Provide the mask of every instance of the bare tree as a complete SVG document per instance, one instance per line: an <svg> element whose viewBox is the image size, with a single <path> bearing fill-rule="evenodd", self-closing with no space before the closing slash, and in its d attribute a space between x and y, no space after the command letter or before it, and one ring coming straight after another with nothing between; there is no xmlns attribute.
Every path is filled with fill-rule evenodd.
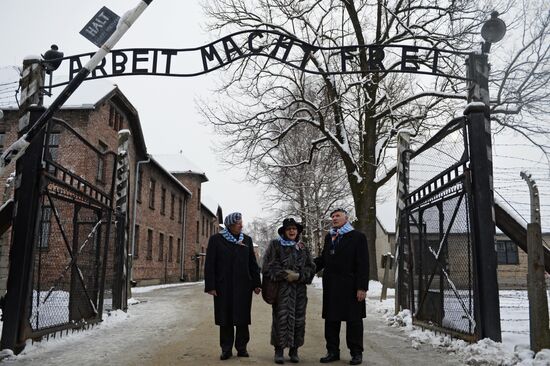
<svg viewBox="0 0 550 366"><path fill-rule="evenodd" d="M320 75L310 76L263 58L248 58L227 68L226 78L219 91L227 102L202 106L205 115L221 132L229 137L227 146L238 163L248 164L252 169L261 161L278 164L273 158L279 153L283 140L300 126L307 125L317 130L320 134L303 136L303 144L309 146L308 158L294 165L308 164L321 149L329 145L334 149L345 171L353 200L358 228L366 233L371 258L375 258L376 220L376 199L378 189L388 181L394 172L392 154L395 132L400 129L413 130L419 136L429 136L443 123L463 110L466 94L464 81L443 76L431 77L396 73L400 66L399 55L387 51L384 60L385 65L376 73L370 73L373 55L364 48L358 48L347 66L358 73L351 75L331 76L326 72L335 68L335 58L326 53L311 53L310 60ZM544 1L531 2L528 6L521 1L513 2L406 0L369 1L339 0L308 0L298 1L276 0L212 0L205 6L212 30L225 31L248 29L275 29L316 46L369 45L402 44L431 47L462 52L478 49L479 29L493 9L499 10L509 26L509 33L521 39L500 49L494 46L493 88L497 90L493 111L500 126L513 128L527 136L532 132L543 132L547 129L536 123L537 113L548 111L548 35L549 3ZM454 54L439 54L438 65L440 74L464 75L464 57ZM433 64L435 53L428 51L418 63ZM376 262L372 264L370 277L377 279ZM533 121L524 121L528 112ZM547 145L537 142L544 150Z"/></svg>

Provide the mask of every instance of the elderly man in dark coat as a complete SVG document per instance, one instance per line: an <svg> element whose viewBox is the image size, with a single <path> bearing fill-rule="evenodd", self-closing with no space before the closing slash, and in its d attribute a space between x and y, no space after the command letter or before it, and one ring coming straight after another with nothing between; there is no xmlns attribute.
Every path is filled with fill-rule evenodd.
<svg viewBox="0 0 550 366"><path fill-rule="evenodd" d="M324 247L321 255L314 260L318 271L324 270L322 279L323 287L323 305L322 316L325 320L325 334L327 355L319 360L322 364L340 360L339 337L341 322L346 320L346 341L352 358L349 363L353 365L362 364L363 340L363 324L362 319L366 317L366 306L365 299L368 288L369 260L366 238L364 234L355 230L348 221L346 210L336 209L331 214L332 228L325 238Z"/></svg>
<svg viewBox="0 0 550 366"><path fill-rule="evenodd" d="M259 294L261 289L260 273L253 248L252 238L242 233L242 214L235 212L227 216L224 221L226 228L221 232L210 237L207 249L204 271L205 271L205 292L214 297L215 319L215 324L220 327L220 344L222 351L220 359L225 360L232 356L233 342L237 351L237 357L249 357L246 347L250 337L248 326L251 322L251 314L252 292Z"/></svg>

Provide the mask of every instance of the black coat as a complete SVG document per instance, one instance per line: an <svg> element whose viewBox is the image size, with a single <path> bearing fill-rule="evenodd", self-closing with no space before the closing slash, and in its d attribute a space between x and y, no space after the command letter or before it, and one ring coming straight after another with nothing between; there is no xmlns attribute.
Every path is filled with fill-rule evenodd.
<svg viewBox="0 0 550 366"><path fill-rule="evenodd" d="M311 283L315 273L315 266L309 250L303 244L299 245L299 249L293 246L282 246L278 240L272 240L265 253L262 268L263 276L279 283L276 303L272 307L272 318L271 345L282 348L291 347L299 347L304 344L307 297L307 291L306 284ZM300 277L297 281L290 283L286 280L286 269L292 270L299 273Z"/></svg>
<svg viewBox="0 0 550 366"><path fill-rule="evenodd" d="M334 321L349 321L359 320L366 317L366 302L357 302L357 289L368 290L369 262L367 243L365 235L358 231L354 230L343 235L339 240L334 250L334 254L331 254L332 238L328 233L325 238L324 247L321 255L314 260L318 271L324 270L322 279L323 287L323 304L322 317L327 320Z"/></svg>
<svg viewBox="0 0 550 366"><path fill-rule="evenodd" d="M254 289L261 286L259 269L253 249L252 239L248 236L244 235L243 245L231 243L220 234L215 234L209 238L204 269L205 273L205 292L216 290L218 296L214 296L215 324L220 326L239 325L247 325L251 323L251 311L252 293Z"/></svg>

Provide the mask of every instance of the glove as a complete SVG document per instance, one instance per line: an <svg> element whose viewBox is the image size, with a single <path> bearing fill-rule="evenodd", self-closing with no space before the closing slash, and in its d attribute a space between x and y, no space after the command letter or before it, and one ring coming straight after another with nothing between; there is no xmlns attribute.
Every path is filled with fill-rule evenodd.
<svg viewBox="0 0 550 366"><path fill-rule="evenodd" d="M285 270L286 274L287 272L286 280L289 282L293 282L298 280L300 276L300 274L294 271L290 270Z"/></svg>

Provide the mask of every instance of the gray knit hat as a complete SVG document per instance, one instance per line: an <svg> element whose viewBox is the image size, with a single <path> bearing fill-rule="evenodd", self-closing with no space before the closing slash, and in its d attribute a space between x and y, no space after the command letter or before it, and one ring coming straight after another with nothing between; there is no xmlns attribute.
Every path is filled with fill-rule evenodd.
<svg viewBox="0 0 550 366"><path fill-rule="evenodd" d="M238 212L234 212L227 215L224 220L224 224L226 227L227 228L232 225L236 223L238 221L242 219L242 214Z"/></svg>

